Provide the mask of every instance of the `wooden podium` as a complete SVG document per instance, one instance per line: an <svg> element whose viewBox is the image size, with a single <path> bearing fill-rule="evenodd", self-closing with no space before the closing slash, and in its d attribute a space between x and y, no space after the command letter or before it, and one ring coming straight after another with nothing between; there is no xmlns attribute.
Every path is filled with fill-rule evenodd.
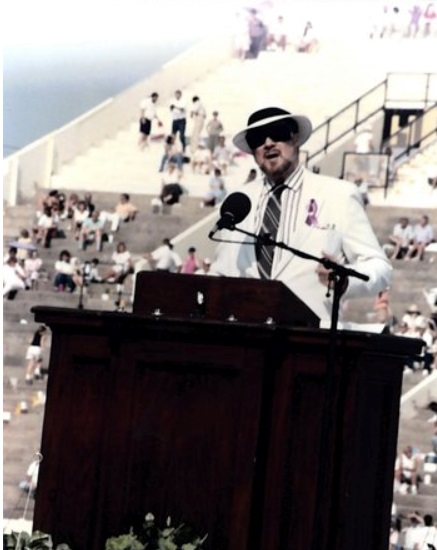
<svg viewBox="0 0 437 550"><path fill-rule="evenodd" d="M399 405L404 356L419 352L419 340L346 331L339 333L331 428L327 455L320 457L321 428L326 385L326 362L329 332L311 326L315 317L279 283L183 275L161 277L167 274L143 273L139 279L133 314L34 307L36 321L48 324L53 334L41 452L43 456L34 513L34 527L53 534L55 542L66 542L75 550L103 550L106 537L126 532L150 511L163 522L167 516L192 522L200 532L207 533L206 550L308 550L311 546L315 529L321 534L321 549L387 550ZM328 463L324 502L317 502L317 476L321 459ZM300 327L282 321L289 313L283 312L274 294L286 296L283 305L300 311ZM251 283L253 300L240 301L238 296L224 304L234 292L242 297ZM244 320L258 317L260 303L270 304L257 322ZM204 299L199 310L198 291Z"/></svg>

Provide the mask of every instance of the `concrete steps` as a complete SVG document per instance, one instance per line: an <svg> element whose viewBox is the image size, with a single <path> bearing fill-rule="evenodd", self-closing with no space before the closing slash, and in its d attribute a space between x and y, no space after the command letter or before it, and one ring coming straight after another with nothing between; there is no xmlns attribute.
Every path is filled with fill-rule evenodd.
<svg viewBox="0 0 437 550"><path fill-rule="evenodd" d="M390 291L390 302L393 313L400 320L409 304L416 303L426 315L431 313L423 293L423 289L432 287L436 278L436 266L431 257L419 262L397 260L393 262L392 281ZM375 232L381 244L386 242L400 216L405 215L414 223L422 215L429 212L425 209L406 206L402 208L394 207L370 206L367 211ZM358 322L374 322L374 297L370 298L359 298L348 301L345 317L348 321Z"/></svg>
<svg viewBox="0 0 437 550"><path fill-rule="evenodd" d="M398 436L398 452L402 451L407 445L412 445L415 450L422 458L419 469L419 474L423 481L425 478L424 463L423 456L432 451L431 443L431 439L433 431L433 424L427 421L433 416L433 413L425 407L416 407L415 415L407 420L401 419ZM413 511L416 510L422 514L429 513L433 514L437 508L437 473L432 473L430 484L420 483L418 489L418 494L402 494L399 492L394 493L394 501L397 507L397 512L406 516ZM422 371L413 372L408 371L408 375L404 373L403 382L403 394L407 391L423 380Z"/></svg>
<svg viewBox="0 0 437 550"><path fill-rule="evenodd" d="M409 262L397 261L394 265L390 290L390 306L396 318L401 319L407 308L411 303L416 303L425 315L430 315L431 312L423 293L423 289L431 286L435 280L435 264L428 262ZM349 321L358 322L374 322L374 298L357 298L352 300L348 301L345 316Z"/></svg>
<svg viewBox="0 0 437 550"><path fill-rule="evenodd" d="M263 52L257 60L249 60L243 63L233 60L183 89L184 97L200 96L205 104L210 117L212 110L218 110L227 136L231 136L244 126L249 112L264 102L287 105L295 112L306 112L316 126L384 79L386 75L385 63L374 63L358 64L349 62L357 52L334 42L326 44L316 55L304 56L291 49L280 56L270 52ZM61 167L58 173L52 177L51 187L71 189L79 186L94 190L117 189L121 184L126 191L140 193L144 190L154 194L159 193L160 181L158 169L163 150L163 140L151 140L150 145L145 151L139 151L137 146L138 136L137 122L133 121L111 139L104 140L99 147L93 147L69 164ZM226 179L230 190L242 182L253 163L252 158L242 157L232 169ZM190 170L186 169L183 182L191 196L202 197L207 181L205 177L190 174ZM170 112L167 105L158 105L160 117L164 124L162 133L169 133L171 127ZM320 101L320 83L325 78L325 83L333 83L324 87L323 101ZM343 69L346 63L349 68L346 85L341 85L346 78ZM191 131L191 119L187 121L187 136ZM277 74L281 74L281 87L277 86ZM288 64L294 70L284 71L284 63ZM262 87L259 83L262 74Z"/></svg>
<svg viewBox="0 0 437 550"><path fill-rule="evenodd" d="M435 514L435 510L437 510L437 496L428 494L413 495L409 494L405 495L396 494L395 502L397 509L397 513L401 514L405 517L413 511L418 511L422 516L426 514ZM429 486L429 491L437 492L437 484Z"/></svg>

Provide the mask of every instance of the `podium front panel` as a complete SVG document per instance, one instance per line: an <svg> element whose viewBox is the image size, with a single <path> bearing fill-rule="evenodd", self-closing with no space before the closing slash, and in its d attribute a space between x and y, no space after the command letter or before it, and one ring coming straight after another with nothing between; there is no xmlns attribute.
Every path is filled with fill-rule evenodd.
<svg viewBox="0 0 437 550"><path fill-rule="evenodd" d="M107 537L125 533L152 511L162 524L170 514L174 522L189 521L207 535L206 550L290 550L314 547L314 533L320 534L318 548L325 550L386 548L388 534L395 451L404 356L419 353L422 344L420 340L347 332L339 333L331 404L326 417L324 405L327 395L327 355L330 344L328 331L280 326L204 320L155 318L145 315L78 311L56 308L36 308L36 321L48 324L53 334L41 452L43 456L35 505L34 528L53 534L55 543L67 542L74 549L101 550ZM321 456L323 420L329 418L328 445ZM324 499L318 499L321 464L325 464Z"/></svg>
<svg viewBox="0 0 437 550"><path fill-rule="evenodd" d="M269 318L277 323L286 323L294 326L319 327L319 318L294 294L281 281L265 281L257 279L179 274L160 272L141 272L137 275L133 311L137 314L151 315L158 310L164 317L183 318L201 318L225 321L231 316L240 322L265 323Z"/></svg>

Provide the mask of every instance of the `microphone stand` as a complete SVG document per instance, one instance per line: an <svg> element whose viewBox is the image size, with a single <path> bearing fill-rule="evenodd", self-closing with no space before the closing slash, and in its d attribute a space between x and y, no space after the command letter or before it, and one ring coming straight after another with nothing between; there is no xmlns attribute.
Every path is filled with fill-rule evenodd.
<svg viewBox="0 0 437 550"><path fill-rule="evenodd" d="M271 245L288 251L301 258L311 260L322 264L326 269L330 270L328 288L326 296L329 297L332 289L333 298L329 336L329 343L326 367L326 390L323 411L321 430L319 456L319 467L317 475L317 480L315 500L316 505L315 518L311 550L321 550L324 537L321 527L323 520L323 507L326 503L326 493L328 476L326 455L328 450L329 438L332 427L332 412L334 397L334 378L337 355L338 325L340 304L340 300L346 286L348 277L354 277L366 281L370 280L368 276L341 265L327 258L317 257L272 239L269 234L257 235L236 227L231 223L227 229L241 233L254 239L254 243L239 243L243 244L253 244L260 243L266 245ZM210 233L209 238L220 243L220 239L214 239L214 235ZM327 541L328 548L331 541Z"/></svg>
<svg viewBox="0 0 437 550"><path fill-rule="evenodd" d="M83 309L84 309L83 299L84 293L84 287L88 286L88 282L87 278L88 278L90 274L91 268L90 262L86 261L81 271L81 276L82 278L80 286L79 300L77 308L82 310Z"/></svg>

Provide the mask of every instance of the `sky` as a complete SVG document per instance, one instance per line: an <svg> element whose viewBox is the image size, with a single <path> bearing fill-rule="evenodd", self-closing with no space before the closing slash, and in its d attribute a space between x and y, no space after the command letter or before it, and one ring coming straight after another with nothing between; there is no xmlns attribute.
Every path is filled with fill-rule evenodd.
<svg viewBox="0 0 437 550"><path fill-rule="evenodd" d="M190 0L183 2L176 0L78 0L72 4L63 0L40 0L36 2L29 0L14 0L2 8L6 18L12 24L4 25L3 34L3 43L8 46L15 44L64 44L82 42L122 41L135 42L142 40L150 41L170 39L176 34L181 35L202 32L205 36L210 33L226 19L226 13L239 3L223 0L219 3L209 0ZM208 21L212 23L208 29L200 28L199 21Z"/></svg>
<svg viewBox="0 0 437 550"><path fill-rule="evenodd" d="M114 40L136 42L142 39L151 42L169 39L173 36L199 34L205 36L221 32L229 26L229 18L239 10L258 4L262 6L274 6L278 11L287 12L287 16L299 18L303 10L320 15L332 27L340 26L347 27L350 21L338 21L343 17L348 16L348 10L353 6L353 13L359 16L361 7L377 9L385 3L380 0L323 0L165 0L77 0L74 4L68 3L64 0L11 0L2 3L3 19L2 39L5 46L21 44L62 44L93 41L98 42ZM407 3L406 0L401 0L398 4Z"/></svg>

